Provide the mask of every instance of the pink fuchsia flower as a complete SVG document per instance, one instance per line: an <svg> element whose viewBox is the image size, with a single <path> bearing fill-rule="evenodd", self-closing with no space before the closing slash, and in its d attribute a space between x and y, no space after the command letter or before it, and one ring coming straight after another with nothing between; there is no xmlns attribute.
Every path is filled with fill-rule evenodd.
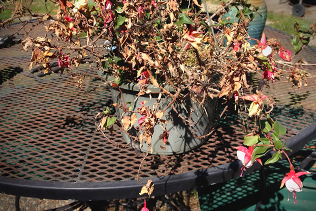
<svg viewBox="0 0 316 211"><path fill-rule="evenodd" d="M239 98L239 94L236 90L235 92L234 90L233 95L235 102L237 102Z"/></svg>
<svg viewBox="0 0 316 211"><path fill-rule="evenodd" d="M241 98L252 102L249 109L249 115L250 117L254 115L260 115L260 114L262 110L264 105L262 101L263 99L268 98L266 95L260 95L262 94L256 95L258 94L252 94L254 95L250 95L239 97Z"/></svg>
<svg viewBox="0 0 316 211"><path fill-rule="evenodd" d="M144 200L144 207L140 210L143 211L149 211L149 210L146 206L146 200Z"/></svg>
<svg viewBox="0 0 316 211"><path fill-rule="evenodd" d="M279 55L283 60L290 62L291 60L291 52L289 50L285 50L283 49L285 48L281 47Z"/></svg>
<svg viewBox="0 0 316 211"><path fill-rule="evenodd" d="M138 123L140 127L141 129L144 122L145 122L146 116L142 116L138 121Z"/></svg>
<svg viewBox="0 0 316 211"><path fill-rule="evenodd" d="M153 0L151 1L153 2L151 2L154 7L156 8L157 6L156 2Z"/></svg>
<svg viewBox="0 0 316 211"><path fill-rule="evenodd" d="M190 42L193 47L198 48L198 45L200 45L202 41L203 37L203 32L198 32L193 30L191 25L190 24L190 28L187 34L185 34L183 38Z"/></svg>
<svg viewBox="0 0 316 211"><path fill-rule="evenodd" d="M284 186L285 183L286 188L290 191L288 192L293 192L294 204L298 202L297 201L296 192L301 192L302 190L303 185L301 179L300 181L299 177L306 174L311 174L308 172L301 172L295 173L295 172L292 168L293 168L291 165L291 168L290 172L286 174L281 183L280 189L281 188ZM289 201L289 198L288 199Z"/></svg>
<svg viewBox="0 0 316 211"><path fill-rule="evenodd" d="M138 10L139 18L145 11L145 6L139 6Z"/></svg>
<svg viewBox="0 0 316 211"><path fill-rule="evenodd" d="M266 38L265 33L263 33L259 44L258 45L261 50L263 56L267 57L268 56L272 53L272 49L271 47L266 45Z"/></svg>
<svg viewBox="0 0 316 211"><path fill-rule="evenodd" d="M272 52L272 48L269 46L265 46L267 47L262 48L262 55L266 57L270 55Z"/></svg>
<svg viewBox="0 0 316 211"><path fill-rule="evenodd" d="M239 42L231 44L233 45L233 51L234 51L238 52L240 48L241 43Z"/></svg>
<svg viewBox="0 0 316 211"><path fill-rule="evenodd" d="M73 20L73 18L66 16L63 18L68 22L72 22Z"/></svg>
<svg viewBox="0 0 316 211"><path fill-rule="evenodd" d="M145 85L143 84L148 84L149 80L149 76L150 78L148 71L143 71L140 75L139 79L138 80L138 84Z"/></svg>
<svg viewBox="0 0 316 211"><path fill-rule="evenodd" d="M103 8L103 12L105 17L104 18L104 26L106 26L106 25L114 20L115 16L112 11L112 4L113 6L112 2L111 2L108 0L105 3L104 7Z"/></svg>
<svg viewBox="0 0 316 211"><path fill-rule="evenodd" d="M268 80L268 81L272 79L273 83L274 81L274 73L270 71L269 72L269 67L267 67L267 70L263 72L262 78Z"/></svg>
<svg viewBox="0 0 316 211"><path fill-rule="evenodd" d="M243 146L239 146L238 148L237 146L237 158L242 162L243 166L241 169L242 171L240 176L242 176L244 169L247 168L251 167L253 165L253 161L252 163L251 159L253 151L253 147L251 146L248 147L248 150L247 148ZM261 159L259 158L257 158L256 161L260 163L262 165Z"/></svg>
<svg viewBox="0 0 316 211"><path fill-rule="evenodd" d="M58 57L58 64L59 68L63 68L68 67L69 69L70 65L70 60L69 56L65 55L64 54L63 56L61 51L61 56Z"/></svg>

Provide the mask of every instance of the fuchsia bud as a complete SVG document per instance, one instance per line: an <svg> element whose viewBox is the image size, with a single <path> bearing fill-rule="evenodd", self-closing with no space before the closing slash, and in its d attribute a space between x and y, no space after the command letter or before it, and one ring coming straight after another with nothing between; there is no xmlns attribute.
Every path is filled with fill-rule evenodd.
<svg viewBox="0 0 316 211"><path fill-rule="evenodd" d="M303 185L299 177L306 174L311 174L308 172L301 172L295 173L295 172L292 168L289 173L286 174L281 183L280 189L281 188L284 186L285 183L286 188L290 191L288 192L293 192L294 204L297 203L296 191L297 192L301 192L302 190Z"/></svg>

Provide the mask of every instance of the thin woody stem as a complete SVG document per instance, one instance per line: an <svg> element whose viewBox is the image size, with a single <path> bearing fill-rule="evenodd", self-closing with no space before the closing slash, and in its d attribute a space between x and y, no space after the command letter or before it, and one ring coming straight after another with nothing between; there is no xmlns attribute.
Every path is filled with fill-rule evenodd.
<svg viewBox="0 0 316 211"><path fill-rule="evenodd" d="M293 165L290 160L290 159L285 151L282 151L282 152L287 158L290 165L290 169L293 170L294 169Z"/></svg>

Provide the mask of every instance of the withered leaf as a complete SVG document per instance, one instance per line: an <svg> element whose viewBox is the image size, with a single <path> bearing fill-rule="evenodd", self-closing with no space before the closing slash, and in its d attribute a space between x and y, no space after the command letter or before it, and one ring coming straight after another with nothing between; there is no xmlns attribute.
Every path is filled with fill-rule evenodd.
<svg viewBox="0 0 316 211"><path fill-rule="evenodd" d="M102 128L103 128L107 120L107 116L103 117L101 121L99 126Z"/></svg>
<svg viewBox="0 0 316 211"><path fill-rule="evenodd" d="M193 0L194 4L198 6L198 7L202 7L201 6L197 0Z"/></svg>
<svg viewBox="0 0 316 211"><path fill-rule="evenodd" d="M160 110L156 112L156 117L160 119L161 119L161 118L163 115L163 111Z"/></svg>
<svg viewBox="0 0 316 211"><path fill-rule="evenodd" d="M140 193L139 194L139 195L148 194L150 196L152 193L154 189L154 185L152 181L153 180L148 180L146 185L143 186Z"/></svg>
<svg viewBox="0 0 316 211"><path fill-rule="evenodd" d="M24 40L23 40L21 44L22 44L24 52L25 51L27 51L29 46L30 47L31 47L33 43L31 38L29 37L27 38Z"/></svg>
<svg viewBox="0 0 316 211"><path fill-rule="evenodd" d="M129 128L131 120L130 122L130 117L131 116L127 115L122 119L123 127L126 131L128 128Z"/></svg>
<svg viewBox="0 0 316 211"><path fill-rule="evenodd" d="M137 118L136 113L133 113L131 117L130 125L133 126L134 124L137 120Z"/></svg>

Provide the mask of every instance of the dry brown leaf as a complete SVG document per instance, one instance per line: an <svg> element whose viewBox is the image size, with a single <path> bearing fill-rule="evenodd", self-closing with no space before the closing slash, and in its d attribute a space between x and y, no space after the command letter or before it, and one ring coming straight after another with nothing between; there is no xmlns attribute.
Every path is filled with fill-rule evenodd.
<svg viewBox="0 0 316 211"><path fill-rule="evenodd" d="M27 51L29 46L30 47L31 47L33 43L31 38L29 37L27 38L24 40L23 40L21 44L22 44L24 52L25 51Z"/></svg>
<svg viewBox="0 0 316 211"><path fill-rule="evenodd" d="M160 119L161 119L161 118L163 115L163 111L159 110L160 111L156 112L156 117Z"/></svg>
<svg viewBox="0 0 316 211"><path fill-rule="evenodd" d="M152 66L154 65L154 63L150 56L149 55L145 53L141 53L142 59L148 62L149 65Z"/></svg>
<svg viewBox="0 0 316 211"><path fill-rule="evenodd" d="M198 7L202 7L201 6L197 0L193 0L194 4L198 6Z"/></svg>
<svg viewBox="0 0 316 211"><path fill-rule="evenodd" d="M130 126L133 126L136 121L137 121L137 117L136 113L133 113L131 117Z"/></svg>
<svg viewBox="0 0 316 211"><path fill-rule="evenodd" d="M107 116L103 117L101 121L99 126L102 128L103 128L107 120Z"/></svg>
<svg viewBox="0 0 316 211"><path fill-rule="evenodd" d="M123 128L126 130L129 128L130 124L130 117L131 116L127 115L122 119Z"/></svg>
<svg viewBox="0 0 316 211"><path fill-rule="evenodd" d="M150 196L152 193L154 189L154 185L152 181L153 180L148 180L146 185L143 186L140 193L139 194L139 195L148 194Z"/></svg>

